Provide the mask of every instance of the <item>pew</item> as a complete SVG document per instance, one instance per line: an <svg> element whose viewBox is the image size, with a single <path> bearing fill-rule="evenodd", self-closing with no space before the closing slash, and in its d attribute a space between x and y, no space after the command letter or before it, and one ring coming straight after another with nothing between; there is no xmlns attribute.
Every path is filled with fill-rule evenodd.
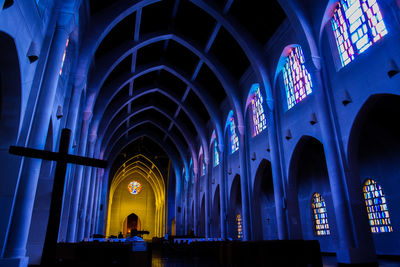
<svg viewBox="0 0 400 267"><path fill-rule="evenodd" d="M176 240L170 239L167 245L164 243L162 250L163 257L167 257L192 259L196 258L201 259L207 259L221 266L237 267L244 266L272 266L277 267L281 266L300 267L305 266L322 267L322 259L319 242L316 240L282 240L260 241L250 241L246 242L238 241L212 241L205 239L198 239L194 238L190 241L186 238L179 238Z"/></svg>
<svg viewBox="0 0 400 267"><path fill-rule="evenodd" d="M78 266L94 266L98 267L107 266L124 266L128 267L132 266L139 267L151 267L151 251L148 250L144 251L135 251L131 250L135 247L135 243L117 242L95 242L65 243L58 243L56 251L57 266L61 267Z"/></svg>

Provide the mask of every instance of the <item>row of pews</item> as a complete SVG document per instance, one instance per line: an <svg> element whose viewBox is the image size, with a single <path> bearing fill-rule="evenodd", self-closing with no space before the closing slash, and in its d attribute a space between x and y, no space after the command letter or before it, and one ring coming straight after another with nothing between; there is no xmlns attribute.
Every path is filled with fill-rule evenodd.
<svg viewBox="0 0 400 267"><path fill-rule="evenodd" d="M214 263L218 266L270 266L277 267L281 266L300 267L304 266L323 267L319 242L316 240L282 240L260 241L237 241L216 239L192 238L178 237L180 238L171 238L168 242L162 241L158 243L153 241L152 249L160 251L162 257L169 258L186 258L207 260Z"/></svg>
<svg viewBox="0 0 400 267"><path fill-rule="evenodd" d="M277 267L281 266L300 267L305 266L322 267L322 259L320 249L319 242L315 240L285 240L263 241L247 241L249 242L213 239L178 237L171 237L167 240L160 238L153 238L152 242L147 243L145 251L136 249L138 244L126 242L103 242L59 243L57 249L57 266L63 267L70 266L101 266L150 267L152 260L152 254L158 255L163 258L176 259L185 259L185 262L200 260L213 263L213 266L230 266L234 267L245 266L270 266Z"/></svg>

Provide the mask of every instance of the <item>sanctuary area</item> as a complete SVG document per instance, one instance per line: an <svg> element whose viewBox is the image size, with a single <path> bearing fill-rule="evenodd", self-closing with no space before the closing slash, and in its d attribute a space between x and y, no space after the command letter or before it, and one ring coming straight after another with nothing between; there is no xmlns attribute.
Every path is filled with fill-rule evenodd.
<svg viewBox="0 0 400 267"><path fill-rule="evenodd" d="M400 73L400 0L0 0L0 267L55 266L326 266L384 266L387 260L400 267Z"/></svg>

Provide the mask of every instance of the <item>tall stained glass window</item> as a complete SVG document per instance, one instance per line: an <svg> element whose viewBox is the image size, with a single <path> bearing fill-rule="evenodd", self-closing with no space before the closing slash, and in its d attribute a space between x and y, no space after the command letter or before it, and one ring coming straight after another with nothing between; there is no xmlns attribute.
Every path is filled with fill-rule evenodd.
<svg viewBox="0 0 400 267"><path fill-rule="evenodd" d="M216 139L214 142L214 166L218 166L219 164L219 158L218 145Z"/></svg>
<svg viewBox="0 0 400 267"><path fill-rule="evenodd" d="M286 60L283 70L283 75L286 92L288 109L292 108L296 104L306 98L306 96L312 93L312 87L313 87L310 74L305 67L305 59L301 47L297 46L297 47L292 48Z"/></svg>
<svg viewBox="0 0 400 267"><path fill-rule="evenodd" d="M242 217L240 213L239 212L236 216L237 232L237 238L239 239L243 239L243 226Z"/></svg>
<svg viewBox="0 0 400 267"><path fill-rule="evenodd" d="M236 128L233 115L232 117L231 115L230 120L230 135L231 151L231 155L239 149L239 141L238 137L236 133Z"/></svg>
<svg viewBox="0 0 400 267"><path fill-rule="evenodd" d="M204 176L206 173L206 167L203 161L202 166L202 175Z"/></svg>
<svg viewBox="0 0 400 267"><path fill-rule="evenodd" d="M253 98L251 99L252 107L254 132L254 136L256 136L260 133L265 129L266 129L266 119L263 108L262 103L263 105L263 100L262 96L260 92L260 88L258 85L257 89L254 94Z"/></svg>
<svg viewBox="0 0 400 267"><path fill-rule="evenodd" d="M363 192L364 196L370 224L372 233L393 232L393 228L392 228L386 199L381 186L375 181L371 179L367 179L364 184L363 188Z"/></svg>
<svg viewBox="0 0 400 267"><path fill-rule="evenodd" d="M313 217L314 231L315 235L319 236L330 235L330 231L327 214L326 204L322 196L318 193L314 193L313 197L312 198L312 207Z"/></svg>
<svg viewBox="0 0 400 267"><path fill-rule="evenodd" d="M355 57L362 53L372 45L388 33L379 7L377 1L378 0L340 0L337 6L331 21L342 65L344 66L353 61Z"/></svg>
<svg viewBox="0 0 400 267"><path fill-rule="evenodd" d="M66 56L68 46L69 42L69 37L66 42L65 50L64 51L62 60L60 70L59 75L62 75L63 68Z"/></svg>

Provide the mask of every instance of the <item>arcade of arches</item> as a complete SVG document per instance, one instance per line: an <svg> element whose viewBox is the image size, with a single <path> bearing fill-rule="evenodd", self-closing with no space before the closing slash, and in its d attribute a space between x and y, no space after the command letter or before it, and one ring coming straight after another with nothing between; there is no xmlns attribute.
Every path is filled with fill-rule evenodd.
<svg viewBox="0 0 400 267"><path fill-rule="evenodd" d="M97 235L111 236L128 235L134 230L150 232L142 236L147 240L169 236L195 236L243 241L262 240L318 240L322 252L334 254L339 263L352 264L376 263L381 256L400 257L400 195L399 190L400 132L398 128L400 95L400 2L396 0L277 0L259 1L237 0L36 0L10 1L0 0L0 232L0 266L38 265L42 259L46 230L59 227L58 242L79 242ZM53 185L57 185L55 162L8 154L9 146L27 147L40 150L58 151L62 128L72 130L68 153L107 161L106 169L69 164L65 175L60 224L49 220Z"/></svg>

